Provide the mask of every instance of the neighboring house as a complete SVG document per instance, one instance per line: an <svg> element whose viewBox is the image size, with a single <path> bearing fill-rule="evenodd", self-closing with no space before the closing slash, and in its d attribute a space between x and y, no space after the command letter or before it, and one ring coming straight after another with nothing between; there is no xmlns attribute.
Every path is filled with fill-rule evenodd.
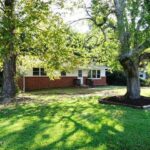
<svg viewBox="0 0 150 150"><path fill-rule="evenodd" d="M140 79L145 80L148 78L147 72L143 71L140 71L139 74Z"/></svg>
<svg viewBox="0 0 150 150"><path fill-rule="evenodd" d="M51 80L50 79L46 74L44 70L44 68L33 68L26 73L26 76L22 77L19 81L19 88L25 91L29 91L42 89L55 88L69 87L80 86L94 86L107 85L106 80L106 71L107 67L103 66L92 66L94 67L89 67L85 69L82 69L80 68L70 72L61 72L61 76L59 79Z"/></svg>

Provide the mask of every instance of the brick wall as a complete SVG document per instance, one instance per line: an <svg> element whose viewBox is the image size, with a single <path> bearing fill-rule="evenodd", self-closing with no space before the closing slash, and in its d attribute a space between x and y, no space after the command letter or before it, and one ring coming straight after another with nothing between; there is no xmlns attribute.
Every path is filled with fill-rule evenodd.
<svg viewBox="0 0 150 150"><path fill-rule="evenodd" d="M25 77L25 90L28 91L44 89L53 88L69 87L73 87L74 85L74 79L77 79L77 77L62 77L59 79L51 80L47 77ZM102 77L101 79L97 79L93 80L94 86L105 85L107 85L106 78L107 77ZM22 91L23 89L23 80L21 77L18 82L19 87ZM87 83L86 81L87 77L84 77L84 84L88 84Z"/></svg>
<svg viewBox="0 0 150 150"><path fill-rule="evenodd" d="M106 85L107 85L106 77L101 77L101 79L97 79L93 80L93 86Z"/></svg>
<svg viewBox="0 0 150 150"><path fill-rule="evenodd" d="M76 77L62 77L59 79L51 80L47 77L25 77L25 81L26 91L29 91L43 89L53 88L66 87L73 87L74 85L74 79L76 79ZM23 89L23 80L22 78L20 79L18 84L19 84L20 89Z"/></svg>
<svg viewBox="0 0 150 150"><path fill-rule="evenodd" d="M88 77L83 77L83 82L86 86L87 85L87 81Z"/></svg>

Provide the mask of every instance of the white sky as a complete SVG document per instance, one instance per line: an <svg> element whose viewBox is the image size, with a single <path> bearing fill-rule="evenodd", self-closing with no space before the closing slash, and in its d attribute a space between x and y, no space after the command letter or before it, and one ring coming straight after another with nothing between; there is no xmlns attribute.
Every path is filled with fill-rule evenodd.
<svg viewBox="0 0 150 150"><path fill-rule="evenodd" d="M70 16L69 14L63 19L68 23L72 23L72 24L71 25L72 28L77 31L80 32L84 33L88 31L89 29L88 25L87 24L86 20L75 22L73 23L72 22L79 19L87 17L87 15L84 9L85 8L76 8L72 13ZM88 7L90 5L90 1L92 0L84 0L85 5ZM78 1L80 0L76 0Z"/></svg>
<svg viewBox="0 0 150 150"><path fill-rule="evenodd" d="M85 12L84 8L78 8L75 6L73 10L60 10L62 9L58 10L57 8L54 8L54 11L61 13L62 16L65 22L70 25L73 29L79 32L84 33L88 31L89 29L88 24L87 26L86 20L75 22L74 21L75 21L79 19L87 17L86 10ZM83 1L84 5L88 6L86 7L90 6L90 4L91 0L66 0L65 2L65 6L68 7L70 7L71 4L70 1L73 2L80 3L80 1ZM74 23L72 23L73 21Z"/></svg>
<svg viewBox="0 0 150 150"><path fill-rule="evenodd" d="M86 16L86 14L84 10L82 9L77 9L79 10L75 10L72 15L65 16L67 17L63 19L65 20L65 22L69 23L73 29L79 32L82 32L83 33L88 31L89 30L86 20L85 20L74 22L75 21L79 19L87 17Z"/></svg>

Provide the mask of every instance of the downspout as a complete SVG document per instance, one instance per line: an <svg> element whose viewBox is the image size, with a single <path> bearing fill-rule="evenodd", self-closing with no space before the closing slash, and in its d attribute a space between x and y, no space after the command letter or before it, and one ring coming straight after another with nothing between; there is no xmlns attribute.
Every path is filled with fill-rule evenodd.
<svg viewBox="0 0 150 150"><path fill-rule="evenodd" d="M26 88L25 81L25 76L23 76L23 92L25 92L25 86Z"/></svg>

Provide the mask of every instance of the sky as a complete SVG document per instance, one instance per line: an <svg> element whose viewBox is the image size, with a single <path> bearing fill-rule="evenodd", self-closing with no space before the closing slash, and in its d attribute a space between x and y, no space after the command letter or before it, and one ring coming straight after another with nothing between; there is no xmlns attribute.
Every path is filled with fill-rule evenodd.
<svg viewBox="0 0 150 150"><path fill-rule="evenodd" d="M60 13L61 13L61 14L63 18L65 23L69 24L75 31L83 33L87 32L89 29L88 25L87 24L86 20L78 21L76 20L87 17L87 15L85 9L80 7L81 8L77 8L77 6L76 6L72 8L75 8L73 9L63 10L59 9L59 10L56 8L54 8L54 11L56 11ZM72 3L80 3L80 1L83 1L83 4L87 6L85 7L89 7L90 5L91 0L70 0L65 0L65 7L69 8L72 5L70 4ZM71 3L70 3L70 1L71 1ZM76 21L78 22L75 22Z"/></svg>
<svg viewBox="0 0 150 150"><path fill-rule="evenodd" d="M73 29L79 32L84 33L88 31L89 29L88 25L87 24L86 20L78 21L77 20L79 19L87 17L86 16L86 14L84 10L82 9L77 9L79 10L75 10L72 15L68 15L64 18L65 22L69 24Z"/></svg>
<svg viewBox="0 0 150 150"><path fill-rule="evenodd" d="M83 33L87 32L89 29L88 25L87 24L86 20L85 20L74 22L75 21L82 18L86 18L87 16L86 12L84 8L77 8L73 11L72 12L72 13L65 16L64 20L71 25L72 28L77 31ZM84 0L84 2L87 7L90 6L90 1L92 0ZM76 0L78 1L80 0Z"/></svg>

